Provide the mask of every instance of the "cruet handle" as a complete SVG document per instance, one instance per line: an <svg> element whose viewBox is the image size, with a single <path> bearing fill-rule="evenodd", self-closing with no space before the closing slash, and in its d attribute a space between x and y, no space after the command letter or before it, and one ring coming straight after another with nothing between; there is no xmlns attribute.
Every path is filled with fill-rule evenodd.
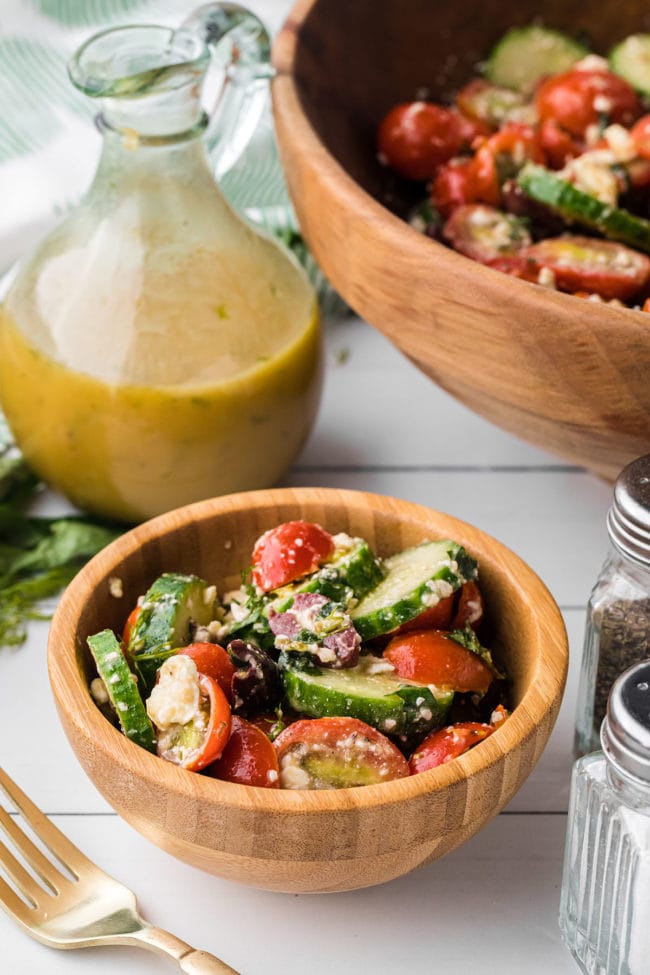
<svg viewBox="0 0 650 975"><path fill-rule="evenodd" d="M211 157L217 180L235 165L255 131L268 100L268 81L272 76L270 36L261 21L251 12L236 3L216 2L202 5L181 25L183 29L199 35L205 42L212 53L213 64L224 72L223 81L209 116L211 121L206 134L206 145Z"/></svg>

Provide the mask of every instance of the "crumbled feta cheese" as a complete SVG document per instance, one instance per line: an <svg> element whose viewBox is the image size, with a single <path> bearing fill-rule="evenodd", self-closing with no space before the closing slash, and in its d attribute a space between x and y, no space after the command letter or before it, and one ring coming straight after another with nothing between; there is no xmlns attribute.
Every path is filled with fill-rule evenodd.
<svg viewBox="0 0 650 975"><path fill-rule="evenodd" d="M612 103L611 99L603 94L597 94L593 100L593 106L596 111L601 114L610 114L612 107Z"/></svg>
<svg viewBox="0 0 650 975"><path fill-rule="evenodd" d="M599 55L589 54L577 62L573 66L573 70L588 71L588 72L601 71L609 71L609 66L607 60Z"/></svg>
<svg viewBox="0 0 650 975"><path fill-rule="evenodd" d="M552 289L556 289L556 278L552 269L545 267L540 269L537 280L537 283L541 285Z"/></svg>
<svg viewBox="0 0 650 975"><path fill-rule="evenodd" d="M91 681L90 686L90 692L93 698L98 705L107 704L109 701L109 696L106 687L102 678L98 676Z"/></svg>
<svg viewBox="0 0 650 975"><path fill-rule="evenodd" d="M267 781L270 783L274 783L278 781L279 775L275 768L267 771Z"/></svg>
<svg viewBox="0 0 650 975"><path fill-rule="evenodd" d="M622 163L631 161L638 156L637 150L634 141L631 137L629 132L624 126L617 124L613 124L604 129L603 136L617 161Z"/></svg>
<svg viewBox="0 0 650 975"><path fill-rule="evenodd" d="M212 585L206 587L203 592L203 601L205 606L209 606L214 603L217 595L217 589L216 585Z"/></svg>
<svg viewBox="0 0 650 975"><path fill-rule="evenodd" d="M113 597L118 599L123 597L123 583L121 579L112 575L108 580L109 593Z"/></svg>
<svg viewBox="0 0 650 975"><path fill-rule="evenodd" d="M194 660L183 654L178 654L167 659L160 668L158 681L146 703L147 714L158 729L165 730L174 724L187 724L198 714L200 699L199 676Z"/></svg>
<svg viewBox="0 0 650 975"><path fill-rule="evenodd" d="M572 183L579 189L590 195L595 196L598 200L611 206L617 206L619 188L617 179L611 168L616 162L613 152L609 150L591 150L568 162L562 171L558 172L559 177Z"/></svg>
<svg viewBox="0 0 650 975"><path fill-rule="evenodd" d="M290 761L283 760L281 764L280 773L280 779L281 787L287 789L306 789L310 787L311 780L309 775L304 769ZM286 758L291 759L290 753Z"/></svg>

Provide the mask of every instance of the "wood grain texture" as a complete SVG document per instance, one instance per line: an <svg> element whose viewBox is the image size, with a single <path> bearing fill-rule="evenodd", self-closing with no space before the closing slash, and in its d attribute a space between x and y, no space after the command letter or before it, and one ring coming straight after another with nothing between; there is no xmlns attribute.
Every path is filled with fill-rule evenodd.
<svg viewBox="0 0 650 975"><path fill-rule="evenodd" d="M541 753L555 721L564 686L568 651L565 629L558 608L539 578L512 552L478 529L438 512L400 500L361 492L308 488L290 488L233 495L204 502L166 514L128 532L93 559L70 584L53 618L48 645L48 664L51 684L61 722L80 763L101 793L130 824L163 849L204 870L255 886L282 891L339 891L382 883L456 848L502 809L527 777ZM91 668L85 637L107 626L119 631L130 608L161 571L192 571L223 587L232 585L247 566L252 545L261 532L287 519L316 520L329 530L361 535L383 556L428 538L457 538L479 561L489 620L489 639L512 678L514 713L498 731L460 759L424 774L375 786L326 792L279 791L240 786L187 772L144 751L122 736L96 709L87 690ZM118 600L110 594L109 579L120 577L125 595Z"/></svg>
<svg viewBox="0 0 650 975"><path fill-rule="evenodd" d="M471 77L477 63L509 26L540 20L559 29L588 36L595 50L606 53L615 41L634 31L650 29L650 14L643 0L613 4L607 0L587 0L578 7L558 0L453 4L432 0L300 0L275 43L274 112L283 165L301 227L324 272L352 307L392 340L420 369L462 402L501 427L612 480L628 461L650 450L650 319L641 312L589 303L521 281L475 263L411 229L402 218L413 199L413 190L397 182L376 160L375 139L376 126L389 107L427 85L433 98L449 93Z"/></svg>

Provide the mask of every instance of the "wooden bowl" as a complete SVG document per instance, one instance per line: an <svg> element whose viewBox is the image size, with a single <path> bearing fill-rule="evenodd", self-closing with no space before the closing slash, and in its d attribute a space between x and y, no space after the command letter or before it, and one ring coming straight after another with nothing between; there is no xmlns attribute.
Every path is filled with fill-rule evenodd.
<svg viewBox="0 0 650 975"><path fill-rule="evenodd" d="M254 886L283 891L341 891L385 882L452 850L478 830L510 800L538 760L555 721L564 686L568 650L560 611L542 582L516 555L476 528L435 511L403 501L360 492L304 488L244 493L198 503L156 518L128 532L94 558L69 585L52 621L48 650L50 679L61 722L79 761L102 795L133 827L164 850L204 870ZM337 791L285 791L236 785L182 770L136 746L115 729L94 705L87 688L92 669L85 637L108 626L118 631L138 595L163 571L193 572L221 585L239 584L241 570L246 569L254 540L267 528L295 518L317 521L329 530L362 535L383 556L428 538L449 537L460 540L479 561L481 582L489 614L490 642L512 679L514 713L491 737L457 760L426 773L377 785ZM111 596L110 579L121 579L124 596Z"/></svg>
<svg viewBox="0 0 650 975"><path fill-rule="evenodd" d="M374 325L440 386L486 418L527 440L612 480L628 461L650 450L650 316L638 311L596 305L513 278L480 265L412 230L402 218L415 199L376 160L375 131L385 112L399 101L412 100L424 85L433 98L461 87L507 28L540 20L552 27L590 37L594 51L607 53L613 43L630 33L650 29L650 13L644 0L586 0L578 5L561 0L466 0L462 3L426 0L300 0L277 38L273 55L278 74L273 83L274 114L284 169L301 228L321 268L352 308Z"/></svg>

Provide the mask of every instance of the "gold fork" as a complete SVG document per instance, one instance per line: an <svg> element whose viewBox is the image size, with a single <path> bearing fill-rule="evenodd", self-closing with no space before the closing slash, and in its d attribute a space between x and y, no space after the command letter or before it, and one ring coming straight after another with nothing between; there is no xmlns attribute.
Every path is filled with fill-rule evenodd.
<svg viewBox="0 0 650 975"><path fill-rule="evenodd" d="M236 971L211 954L193 948L171 934L148 924L138 915L135 895L89 860L28 798L0 767L0 787L31 829L56 859L57 865L41 851L0 804L0 827L23 859L40 879L40 884L4 844L0 841L0 865L12 882L14 888L0 876L0 904L32 937L53 948L67 949L107 945L135 945L173 958L185 975L237 975Z"/></svg>

